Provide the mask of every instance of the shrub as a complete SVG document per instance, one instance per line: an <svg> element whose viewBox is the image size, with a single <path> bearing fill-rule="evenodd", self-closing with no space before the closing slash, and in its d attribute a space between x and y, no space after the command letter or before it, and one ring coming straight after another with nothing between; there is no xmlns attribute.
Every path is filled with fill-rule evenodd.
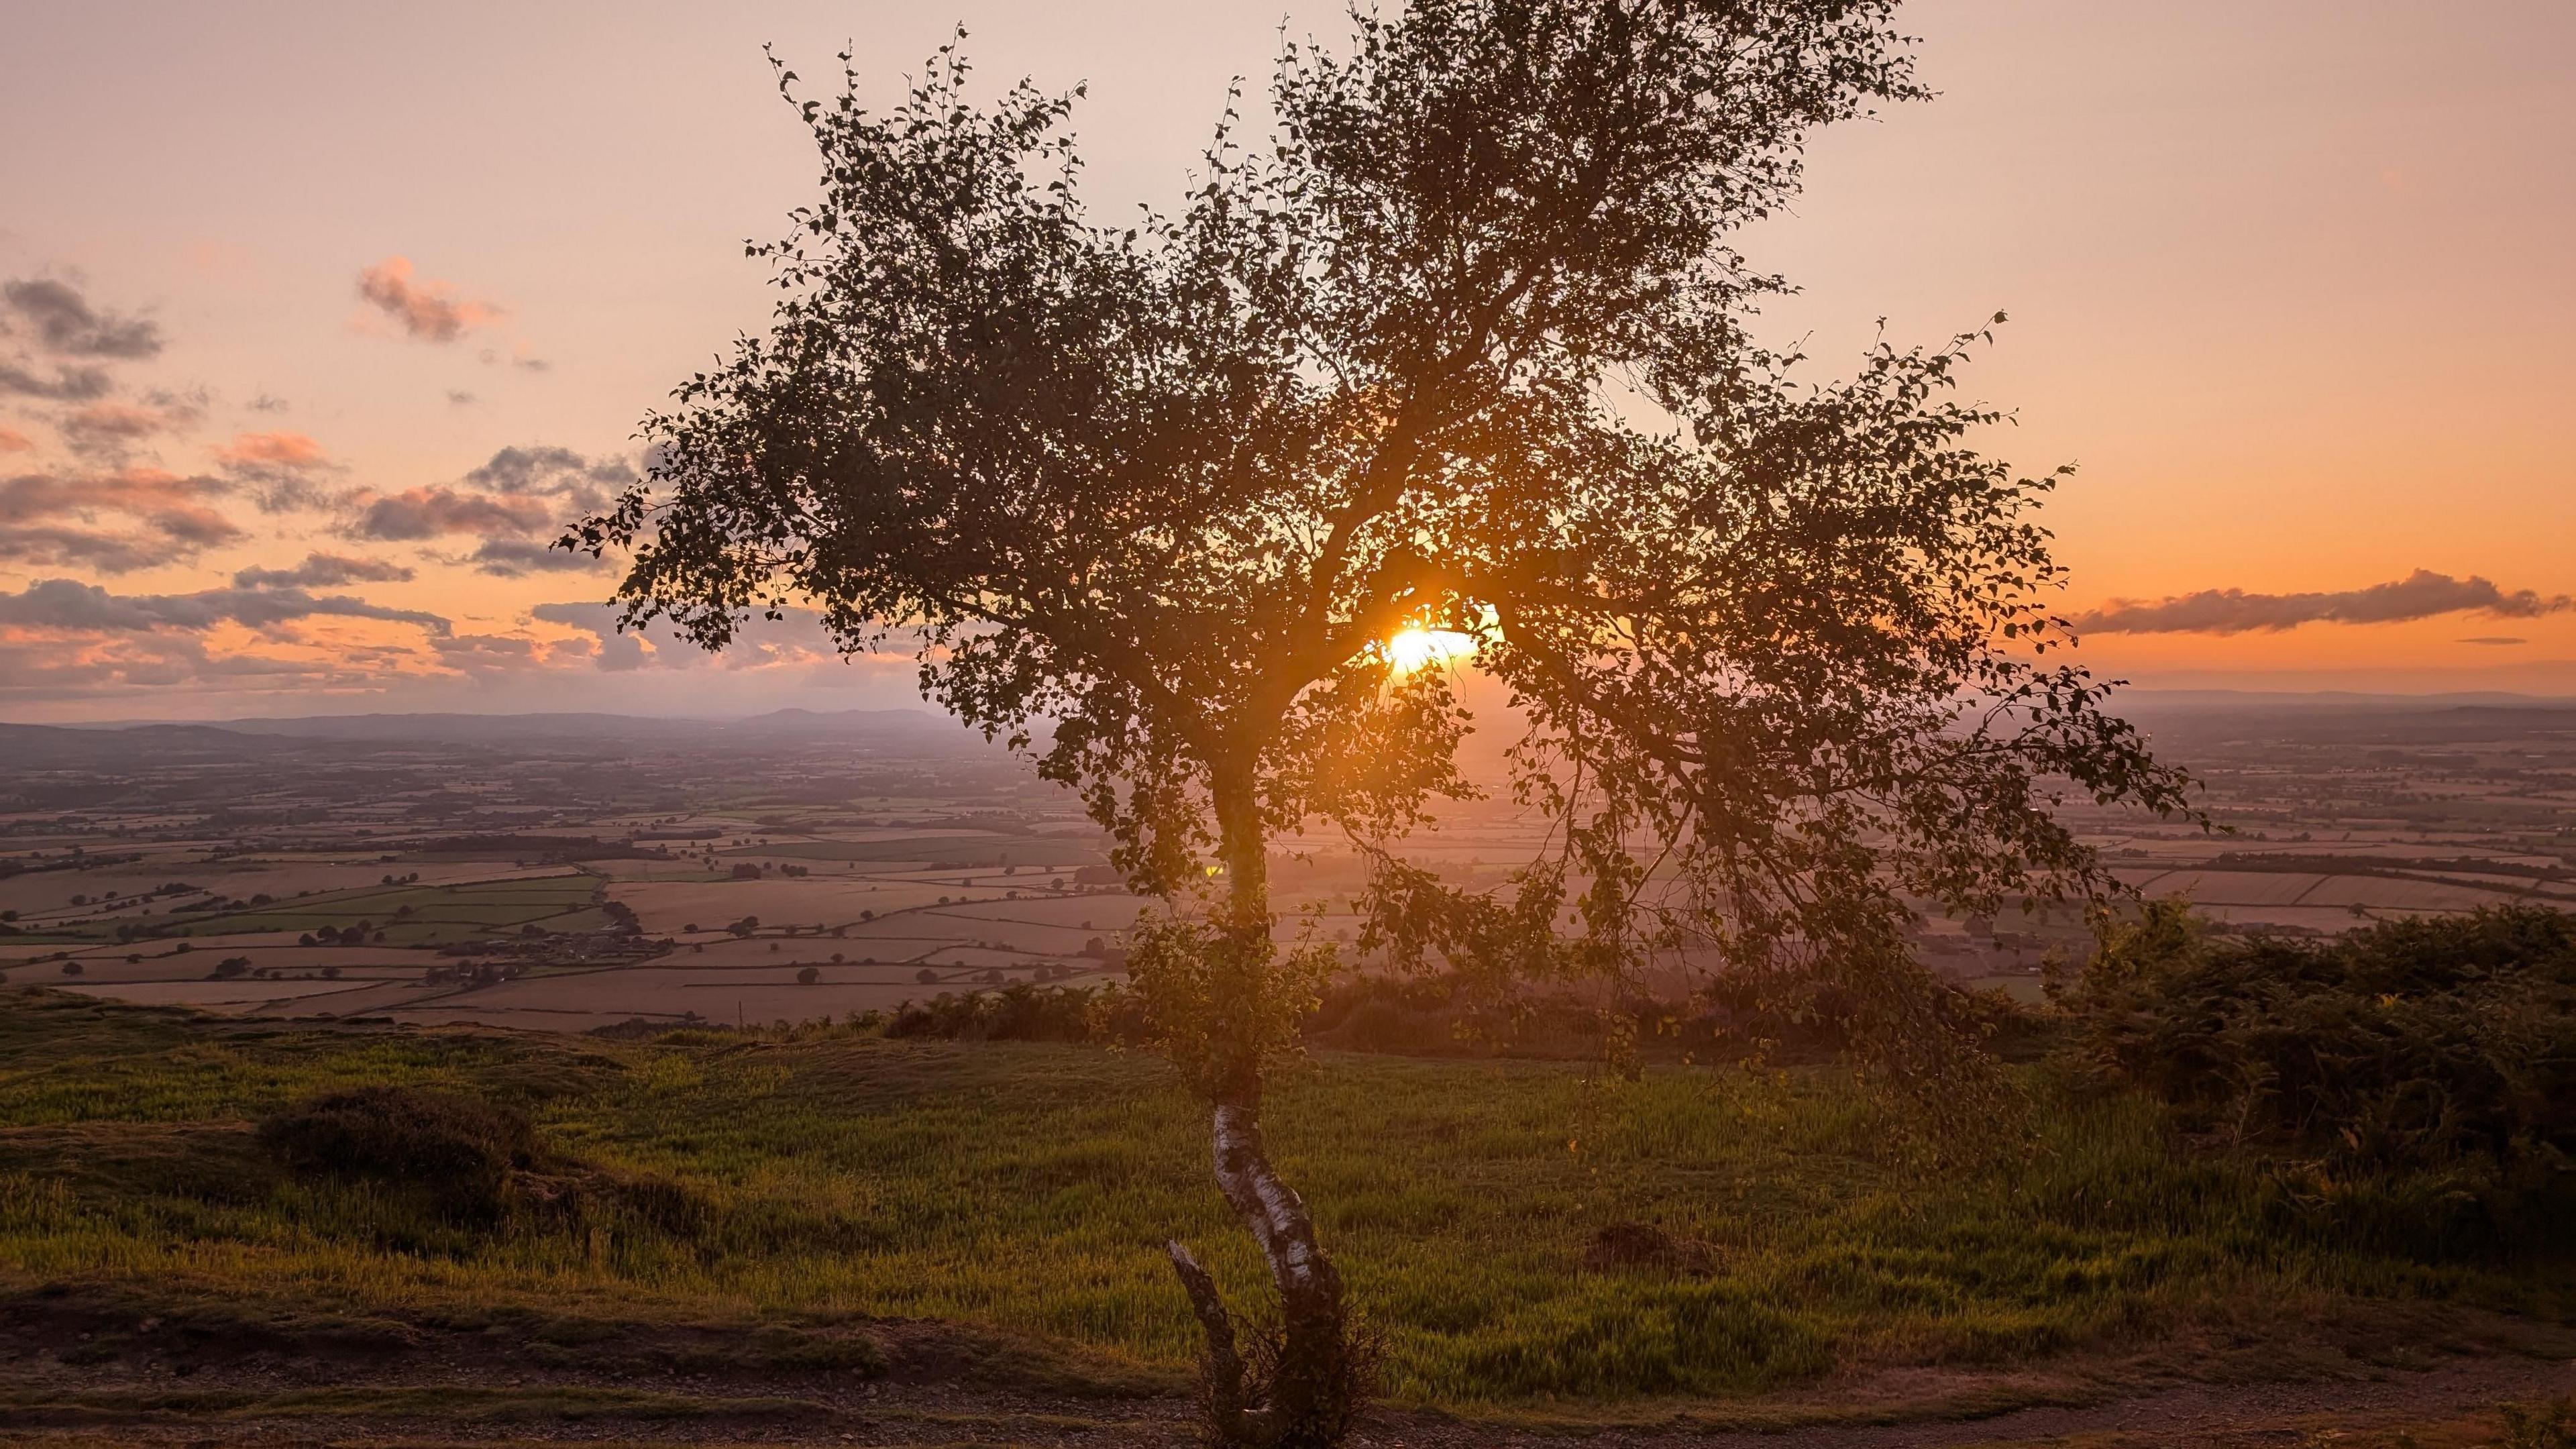
<svg viewBox="0 0 2576 1449"><path fill-rule="evenodd" d="M2540 1225L2576 1187L2576 916L2531 906L2381 923L2328 942L2213 939L2177 902L2152 905L2139 921L2106 932L2102 948L2061 1001L2071 1018L2073 1062L2094 1079L2138 1087L2170 1106L2180 1127L2208 1147L2255 1152L2272 1166L2284 1205L2398 1239L2391 1245L2418 1252L2504 1246Z"/></svg>
<svg viewBox="0 0 2576 1449"><path fill-rule="evenodd" d="M905 1003L885 1021L885 1035L898 1038L1075 1042L1139 1039L1123 994L1111 986L1092 990L1015 984L1000 991L940 995L925 1003Z"/></svg>
<svg viewBox="0 0 2576 1449"><path fill-rule="evenodd" d="M451 1216L482 1218L498 1216L508 1205L511 1174L532 1164L537 1146L529 1122L514 1112L453 1096L396 1086L371 1086L313 1097L272 1114L258 1125L259 1142L297 1173L379 1181L420 1190Z"/></svg>
<svg viewBox="0 0 2576 1449"><path fill-rule="evenodd" d="M1581 1261L1585 1270L1594 1273L1651 1272L1671 1275L1708 1273L1715 1257L1708 1244L1690 1238L1677 1238L1658 1225L1619 1220L1600 1227L1583 1251Z"/></svg>

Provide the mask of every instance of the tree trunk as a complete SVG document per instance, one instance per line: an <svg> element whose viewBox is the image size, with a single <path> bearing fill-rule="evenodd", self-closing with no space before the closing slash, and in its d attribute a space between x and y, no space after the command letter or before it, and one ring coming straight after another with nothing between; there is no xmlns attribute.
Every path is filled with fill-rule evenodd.
<svg viewBox="0 0 2576 1449"><path fill-rule="evenodd" d="M1340 1277L1316 1237L1311 1216L1298 1193L1279 1177L1267 1154L1260 1123L1261 1083L1259 1062L1246 1061L1217 1089L1212 1107L1212 1153L1216 1184L1260 1247L1282 1302L1283 1317L1274 1360L1246 1365L1230 1316L1211 1277L1184 1245L1172 1241L1167 1249L1207 1337L1209 1430L1219 1444L1278 1449L1320 1449L1340 1442L1355 1406L1356 1385ZM1232 938L1228 955L1238 970L1268 974L1272 951L1266 884L1266 845L1249 779L1221 772L1216 783L1217 812L1228 884L1223 930ZM1247 981L1244 1000L1254 999L1268 983Z"/></svg>

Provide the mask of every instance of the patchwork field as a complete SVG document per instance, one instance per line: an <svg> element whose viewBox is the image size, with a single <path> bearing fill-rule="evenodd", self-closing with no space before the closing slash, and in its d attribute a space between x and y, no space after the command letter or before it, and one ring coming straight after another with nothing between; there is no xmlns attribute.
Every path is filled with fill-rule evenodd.
<svg viewBox="0 0 2576 1449"><path fill-rule="evenodd" d="M870 877L736 880L704 879L693 881L618 881L608 886L607 897L631 908L648 934L688 934L691 930L716 931L745 916L757 916L764 925L816 927L857 926L864 916L911 910L947 899L982 898L987 892L949 880L933 883Z"/></svg>
<svg viewBox="0 0 2576 1449"><path fill-rule="evenodd" d="M454 720L371 726L370 745L317 735L312 769L281 768L274 750L195 756L158 774L154 760L113 758L94 808L0 813L0 976L273 1015L387 1014L576 1030L637 1013L680 1017L723 989L686 973L759 968L789 978L741 995L736 1017L773 1020L878 1009L909 994L1109 966L1143 903L1102 879L1105 842L1065 794L973 736L802 720L748 735L705 724L595 721L518 738ZM2143 717L2164 748L2203 774L2218 831L2069 809L2070 820L2143 897L2185 896L2218 930L2328 936L2395 915L2458 913L2520 899L2576 900L2576 805L2560 800L2576 760L2576 731L2553 711L2285 709L2233 703ZM1929 901L1917 940L1928 964L1961 979L2032 984L2049 959L2080 960L2092 945L2086 916L2073 908L1978 922L1943 917ZM1461 885L1497 887L1543 843L1542 830L1501 794L1443 809L1405 848ZM1286 938L1307 931L1355 946L1361 872L1346 843L1321 832L1285 842L1272 866ZM95 740L70 731L72 773L23 777L55 792L99 760ZM832 974L876 962L934 982ZM1658 989L1691 990L1695 959L1657 976ZM792 982L806 965L827 974L808 988Z"/></svg>
<svg viewBox="0 0 2576 1449"><path fill-rule="evenodd" d="M1092 868L1105 844L1065 795L977 741L795 720L768 727L594 720L313 723L309 745L233 745L209 729L185 758L116 754L94 731L21 731L0 775L0 1351L0 1442L242 1444L681 1443L1181 1445L1191 1330L1158 1248L1175 1231L1207 1253L1246 1310L1263 1311L1251 1254L1206 1183L1203 1126L1149 1053L884 1039L852 1017L1027 981L1119 981L1120 936L1144 905ZM1976 1167L1927 1160L1878 1101L1818 1067L1774 1077L1656 1068L1628 1083L1578 1063L1394 1059L1326 1053L1279 1091L1271 1131L1386 1341L1395 1409L1372 1442L1426 1449L1664 1442L1685 1414L1695 1443L1837 1449L2056 1439L2093 1449L2308 1442L2378 1394L2420 1449L2489 1444L2498 1399L2576 1392L2576 1343L2532 1337L2566 1319L2561 1266L2402 1259L2307 1222L2308 1198L2184 1149L2160 1119L2033 1072L2037 1153ZM2576 717L2435 711L2153 726L2206 779L2221 832L2069 809L2069 819L2144 896L2185 893L2218 933L2333 935L2377 919L2576 894ZM528 1110L548 1152L526 1209L467 1232L354 1183L299 1180L258 1149L248 1124L307 1091L370 1082L433 1086ZM2044 964L2091 948L2082 912L1947 918L1927 907L1917 946L1936 969L2031 1000ZM1320 834L1272 861L1283 932L1356 942L1360 869L1344 843ZM1499 797L1450 809L1411 852L1460 884L1498 886L1541 837ZM2128 1407L2143 1384L2181 1403L2146 1436ZM617 1207L629 1186L656 1194L656 1217ZM1648 981L1675 996L1701 983L1679 968ZM911 1022L983 1019L955 1003Z"/></svg>

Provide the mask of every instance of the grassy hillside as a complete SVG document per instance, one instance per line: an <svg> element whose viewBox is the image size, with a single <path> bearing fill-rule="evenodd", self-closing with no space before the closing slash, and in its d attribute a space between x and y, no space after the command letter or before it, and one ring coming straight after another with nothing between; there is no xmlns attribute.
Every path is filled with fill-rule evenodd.
<svg viewBox="0 0 2576 1449"><path fill-rule="evenodd" d="M925 1317L1050 1336L1106 1369L1177 1370L1193 1350L1188 1314L1157 1247L1176 1232L1213 1257L1222 1281L1249 1296L1257 1267L1207 1180L1199 1119L1152 1058L1070 1045L893 1041L850 1033L607 1042L492 1033L246 1023L13 988L0 992L0 1288L13 1295L71 1291L361 1314L532 1312L662 1322L855 1315ZM2039 1149L1982 1169L1935 1170L1909 1154L1881 1110L1829 1070L1764 1077L1675 1069L1616 1084L1563 1064L1326 1055L1276 1102L1274 1136L1388 1345L1388 1386L1400 1399L1434 1403L1736 1395L1794 1385L1850 1364L1991 1362L2143 1340L2191 1325L2329 1320L2365 1301L2444 1299L2558 1318L2568 1303L2564 1265L2414 1262L2338 1241L2247 1171L2178 1156L2143 1103L2038 1097ZM258 1146L251 1123L315 1091L387 1082L435 1087L524 1110L555 1159L498 1221L456 1221L380 1185L293 1175Z"/></svg>

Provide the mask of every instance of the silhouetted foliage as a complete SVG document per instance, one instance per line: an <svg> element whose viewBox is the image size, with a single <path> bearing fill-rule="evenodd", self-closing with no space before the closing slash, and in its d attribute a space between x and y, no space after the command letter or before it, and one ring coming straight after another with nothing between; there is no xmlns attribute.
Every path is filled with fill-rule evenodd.
<svg viewBox="0 0 2576 1449"><path fill-rule="evenodd" d="M1341 1285L1301 1200L1272 1170L1258 1127L1263 1085L1335 968L1330 945L1274 949L1266 842L1310 822L1346 832L1372 866L1363 943L1410 969L1632 984L1653 961L1719 962L1805 1010L1830 986L1869 1057L1949 1124L1993 1122L2002 1093L1982 1054L1962 1049L1907 945L1908 897L1994 914L2006 901L2103 892L2109 877L2048 809L2057 793L2178 809L2184 781L2151 761L2084 670L2046 660L2066 632L2045 599L2061 576L2031 510L2049 488L1966 446L2000 415L1951 396L1971 338L1928 350L1877 346L1851 381L1811 386L1747 331L1753 306L1785 285L1742 261L1728 238L1794 196L1807 131L1918 94L1885 0L1413 0L1395 18L1355 10L1348 49L1288 44L1272 82L1275 133L1246 146L1229 112L1180 211L1101 226L1079 204L1068 98L1019 86L978 108L953 45L889 114L778 81L819 145L823 193L762 256L783 293L772 324L647 421L649 477L566 544L632 550L624 616L721 649L752 614L812 608L845 649L915 649L926 694L1018 746L1051 721L1039 773L1079 790L1128 882L1188 909L1131 939L1130 975L1150 1033L1212 1107L1219 1184L1269 1257L1286 1318L1278 1378L1246 1365L1208 1275L1173 1245L1210 1344L1211 1416L1228 1442L1326 1443L1349 1406ZM1495 893L1463 892L1405 858L1402 842L1433 800L1472 793L1454 759L1468 720L1443 669L1400 670L1389 640L1406 626L1459 631L1527 724L1511 788L1553 826L1550 852Z"/></svg>
<svg viewBox="0 0 2576 1449"><path fill-rule="evenodd" d="M905 1002L884 1020L885 1035L898 1038L1075 1042L1096 1041L1135 1041L1141 1039L1131 1001L1115 988L1093 989L1036 986L1021 982L997 991L942 994L926 1002Z"/></svg>

